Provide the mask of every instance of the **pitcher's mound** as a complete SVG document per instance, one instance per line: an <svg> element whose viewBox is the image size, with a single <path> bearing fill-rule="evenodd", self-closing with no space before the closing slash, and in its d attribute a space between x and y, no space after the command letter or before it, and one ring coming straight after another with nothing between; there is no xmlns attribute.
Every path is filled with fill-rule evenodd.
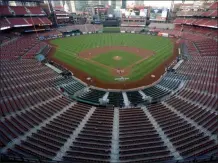
<svg viewBox="0 0 218 163"><path fill-rule="evenodd" d="M119 56L116 56L112 58L115 60L121 60L123 58Z"/></svg>

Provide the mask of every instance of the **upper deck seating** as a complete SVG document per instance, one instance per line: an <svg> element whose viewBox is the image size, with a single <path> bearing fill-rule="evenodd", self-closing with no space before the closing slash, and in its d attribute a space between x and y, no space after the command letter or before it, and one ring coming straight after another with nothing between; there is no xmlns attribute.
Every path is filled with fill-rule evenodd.
<svg viewBox="0 0 218 163"><path fill-rule="evenodd" d="M10 8L14 11L16 16L23 15L27 15L28 13L25 7L26 6L10 6Z"/></svg>

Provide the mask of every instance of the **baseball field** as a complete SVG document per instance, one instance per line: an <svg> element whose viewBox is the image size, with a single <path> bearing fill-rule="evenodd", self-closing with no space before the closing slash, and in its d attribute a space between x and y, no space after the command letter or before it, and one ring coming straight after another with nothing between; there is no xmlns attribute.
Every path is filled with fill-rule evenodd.
<svg viewBox="0 0 218 163"><path fill-rule="evenodd" d="M131 82L139 80L143 78L147 75L152 73L161 64L169 59L173 54L173 49L174 45L172 40L163 37L137 34L106 33L98 34L84 35L73 37L60 38L49 42L55 47L55 51L51 58L56 61L66 64L68 68L71 67L82 72L91 77L102 82L111 83L120 82L114 79L122 77L128 78L127 82ZM79 77L77 73L77 77Z"/></svg>

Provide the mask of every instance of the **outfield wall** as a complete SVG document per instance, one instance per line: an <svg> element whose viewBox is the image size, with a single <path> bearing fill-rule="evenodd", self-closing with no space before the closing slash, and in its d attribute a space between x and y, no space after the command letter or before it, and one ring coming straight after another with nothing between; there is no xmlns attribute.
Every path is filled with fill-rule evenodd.
<svg viewBox="0 0 218 163"><path fill-rule="evenodd" d="M103 33L120 33L120 27L104 27L103 29Z"/></svg>

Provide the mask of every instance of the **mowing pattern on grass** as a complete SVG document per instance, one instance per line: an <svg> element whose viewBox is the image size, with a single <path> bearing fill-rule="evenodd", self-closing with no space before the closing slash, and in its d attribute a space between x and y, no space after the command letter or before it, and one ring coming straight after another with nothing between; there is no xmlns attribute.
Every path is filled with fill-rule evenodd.
<svg viewBox="0 0 218 163"><path fill-rule="evenodd" d="M155 52L155 55L133 66L131 72L128 76L132 82L141 79L147 74L153 71L160 64L167 59L172 55L173 46L172 41L166 38L155 36L136 34L123 34L117 33L119 34L102 34L84 35L75 37L71 37L52 40L51 43L57 46L56 52L54 56L57 59L75 67L82 71L83 71L98 79L109 82L114 82L114 75L110 73L110 72L106 67L102 67L91 62L85 59L77 56L79 53L86 50L91 49L98 47L109 46L127 46L150 50Z"/></svg>
<svg viewBox="0 0 218 163"><path fill-rule="evenodd" d="M99 55L98 55L91 59L94 60L105 65L109 66L113 68L124 68L142 59L143 58L134 54L123 51L109 51L109 52Z"/></svg>

